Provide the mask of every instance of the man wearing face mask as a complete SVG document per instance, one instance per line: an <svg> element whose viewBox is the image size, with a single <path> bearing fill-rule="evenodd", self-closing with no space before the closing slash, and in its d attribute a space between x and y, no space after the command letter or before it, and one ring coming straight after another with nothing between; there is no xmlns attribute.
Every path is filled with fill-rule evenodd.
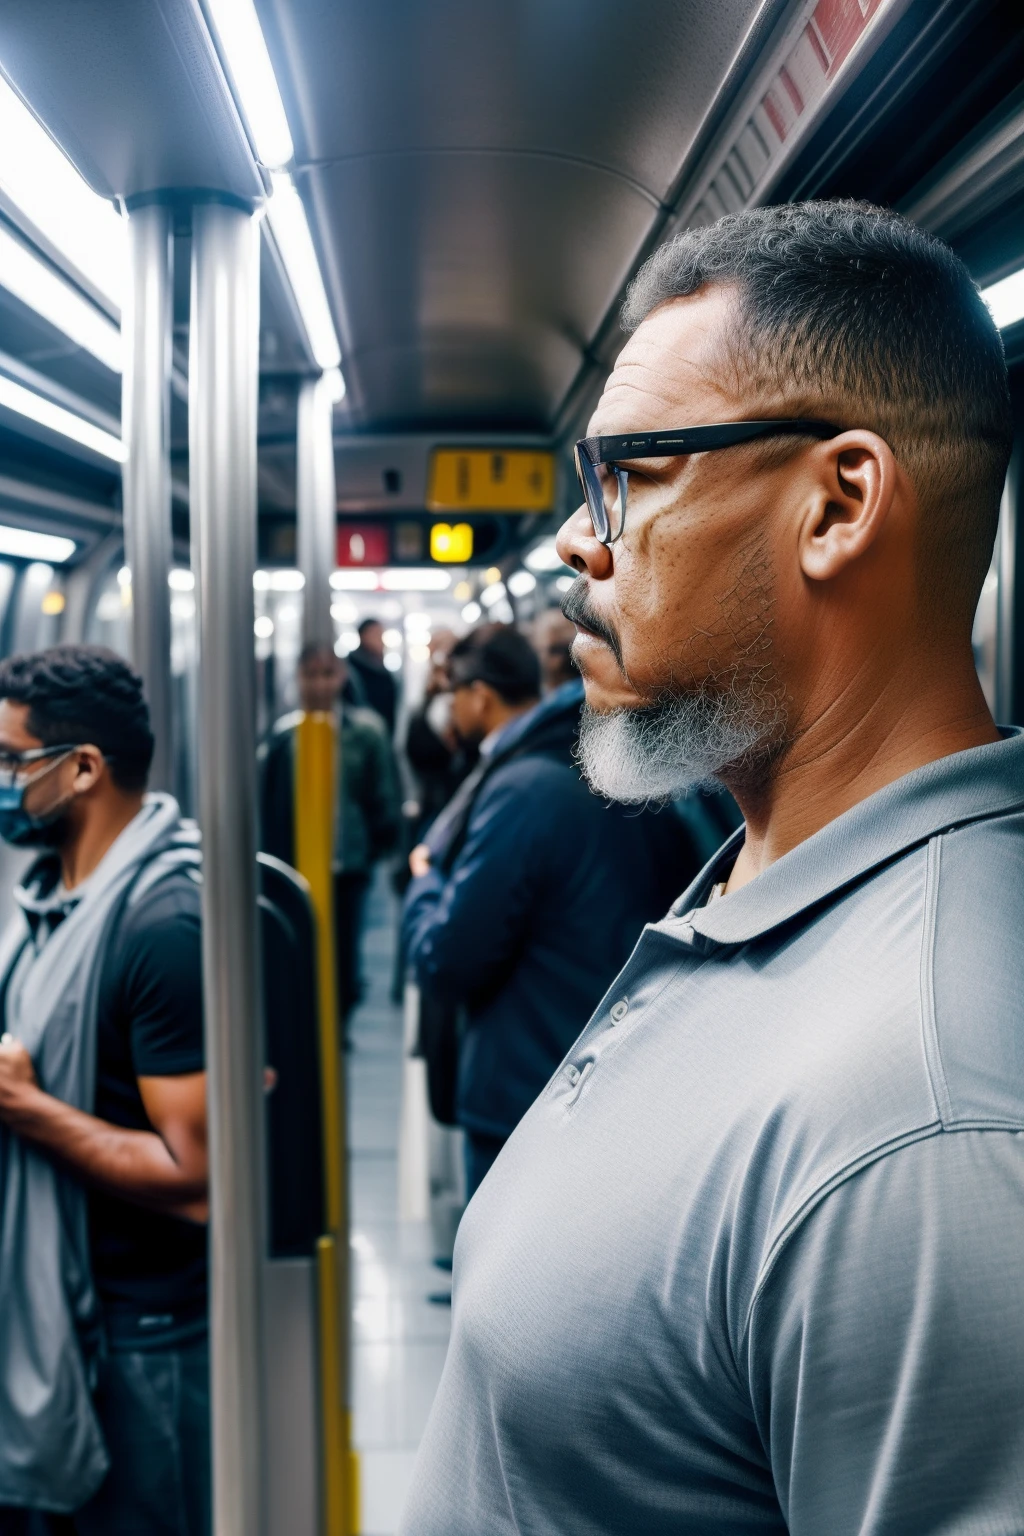
<svg viewBox="0 0 1024 1536"><path fill-rule="evenodd" d="M153 741L140 678L122 659L98 647L69 645L0 662L0 834L11 844L40 850L14 894L19 910L0 943L0 1211L0 1532L40 1531L53 1514L79 1533L206 1533L209 1529L209 1430L206 1255L207 1165L197 848L172 796L145 794Z"/></svg>

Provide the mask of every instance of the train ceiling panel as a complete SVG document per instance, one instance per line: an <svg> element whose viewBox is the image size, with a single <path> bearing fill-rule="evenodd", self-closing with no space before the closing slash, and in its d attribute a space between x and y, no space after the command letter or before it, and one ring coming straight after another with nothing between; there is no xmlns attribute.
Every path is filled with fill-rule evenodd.
<svg viewBox="0 0 1024 1536"><path fill-rule="evenodd" d="M96 5L77 0L33 0L0 7L0 56L5 74L99 194L126 197L158 188L202 187L253 199L262 195L263 186L197 0L104 0Z"/></svg>
<svg viewBox="0 0 1024 1536"><path fill-rule="evenodd" d="M601 169L540 156L459 155L455 156L389 156L383 160L355 159L308 173L317 223L328 230L326 271L346 318L342 339L348 385L374 425L415 427L446 422L544 430L579 366L579 361L616 288L624 279L657 209L657 201Z"/></svg>
<svg viewBox="0 0 1024 1536"><path fill-rule="evenodd" d="M760 9L755 0L650 0L624 7L615 0L523 0L498 7L463 0L366 6L344 0L260 0L258 6L295 136L300 184L307 190L329 291L339 319L354 420L371 427L482 424L550 428L596 330L655 221L718 89Z"/></svg>

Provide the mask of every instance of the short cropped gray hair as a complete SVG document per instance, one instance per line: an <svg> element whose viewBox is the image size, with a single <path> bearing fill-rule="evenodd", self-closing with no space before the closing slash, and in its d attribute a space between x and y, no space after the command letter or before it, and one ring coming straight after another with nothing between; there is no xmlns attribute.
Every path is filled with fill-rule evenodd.
<svg viewBox="0 0 1024 1536"><path fill-rule="evenodd" d="M623 311L623 326L631 332L660 304L713 284L736 284L742 305L730 346L739 369L758 389L799 403L801 411L846 425L868 427L884 436L914 482L927 524L922 546L929 585L975 601L989 563L1014 431L1002 339L966 267L948 246L893 212L863 203L836 201L765 207L729 215L709 226L687 230L652 254L631 285Z"/></svg>

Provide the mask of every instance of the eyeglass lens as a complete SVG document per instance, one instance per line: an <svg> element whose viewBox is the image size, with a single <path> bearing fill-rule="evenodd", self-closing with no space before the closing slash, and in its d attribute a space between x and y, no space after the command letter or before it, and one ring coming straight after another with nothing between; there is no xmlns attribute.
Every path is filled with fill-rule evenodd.
<svg viewBox="0 0 1024 1536"><path fill-rule="evenodd" d="M13 753L0 753L0 787L7 788L14 786L47 771L61 759L68 755L72 748L60 747L37 753L33 751L29 754Z"/></svg>
<svg viewBox="0 0 1024 1536"><path fill-rule="evenodd" d="M596 536L604 544L615 542L621 535L624 526L628 476L625 470L616 465L608 463L593 464L584 452L577 455L578 470Z"/></svg>

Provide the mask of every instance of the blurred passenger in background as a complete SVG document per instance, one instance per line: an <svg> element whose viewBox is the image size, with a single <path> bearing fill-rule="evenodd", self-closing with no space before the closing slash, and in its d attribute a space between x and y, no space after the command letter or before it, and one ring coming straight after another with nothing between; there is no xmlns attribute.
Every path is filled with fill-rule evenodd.
<svg viewBox="0 0 1024 1536"><path fill-rule="evenodd" d="M658 919L696 871L683 825L675 817L608 806L589 792L573 760L583 693L579 681L565 685L540 704L541 670L533 647L517 630L489 627L458 642L449 656L453 724L462 740L479 744L480 762L410 860L414 879L407 892L404 923L407 956L424 996L458 1009L462 1022L458 1044L455 1114L466 1135L467 1197L472 1195L516 1125L574 1041L647 921Z"/></svg>
<svg viewBox="0 0 1024 1536"><path fill-rule="evenodd" d="M347 658L349 668L345 684L345 701L351 705L368 707L376 712L385 722L390 740L394 738L398 691L395 679L385 666L384 628L378 619L366 618L358 626L359 645Z"/></svg>
<svg viewBox="0 0 1024 1536"><path fill-rule="evenodd" d="M389 735L377 713L340 703L346 679L346 664L328 647L309 643L301 653L297 672L301 710L279 719L261 751L261 848L294 865L294 732L303 712L334 713L338 728L338 776L333 866L339 1005L345 1020L361 998L360 939L364 901L375 861L394 851L398 841L401 811L398 774Z"/></svg>
<svg viewBox="0 0 1024 1536"><path fill-rule="evenodd" d="M544 610L533 622L533 638L540 662L544 692L548 694L565 683L578 678L578 673L572 660L571 649L575 636L575 627L564 615L559 607Z"/></svg>
<svg viewBox="0 0 1024 1536"><path fill-rule="evenodd" d="M422 835L448 803L476 759L476 749L463 744L456 733L451 717L451 698L447 668L448 656L456 642L456 635L448 629L434 633L430 648L430 664L423 701L410 715L405 738L405 754L417 784L417 833Z"/></svg>
<svg viewBox="0 0 1024 1536"><path fill-rule="evenodd" d="M209 1361L207 1323L207 1151L198 852L172 796L144 793L154 744L140 678L121 658L96 646L66 645L0 663L0 836L13 845L39 851L14 895L20 909L0 942L0 1213L0 1507L0 1532L71 1531L91 1536L197 1536L210 1530Z"/></svg>

